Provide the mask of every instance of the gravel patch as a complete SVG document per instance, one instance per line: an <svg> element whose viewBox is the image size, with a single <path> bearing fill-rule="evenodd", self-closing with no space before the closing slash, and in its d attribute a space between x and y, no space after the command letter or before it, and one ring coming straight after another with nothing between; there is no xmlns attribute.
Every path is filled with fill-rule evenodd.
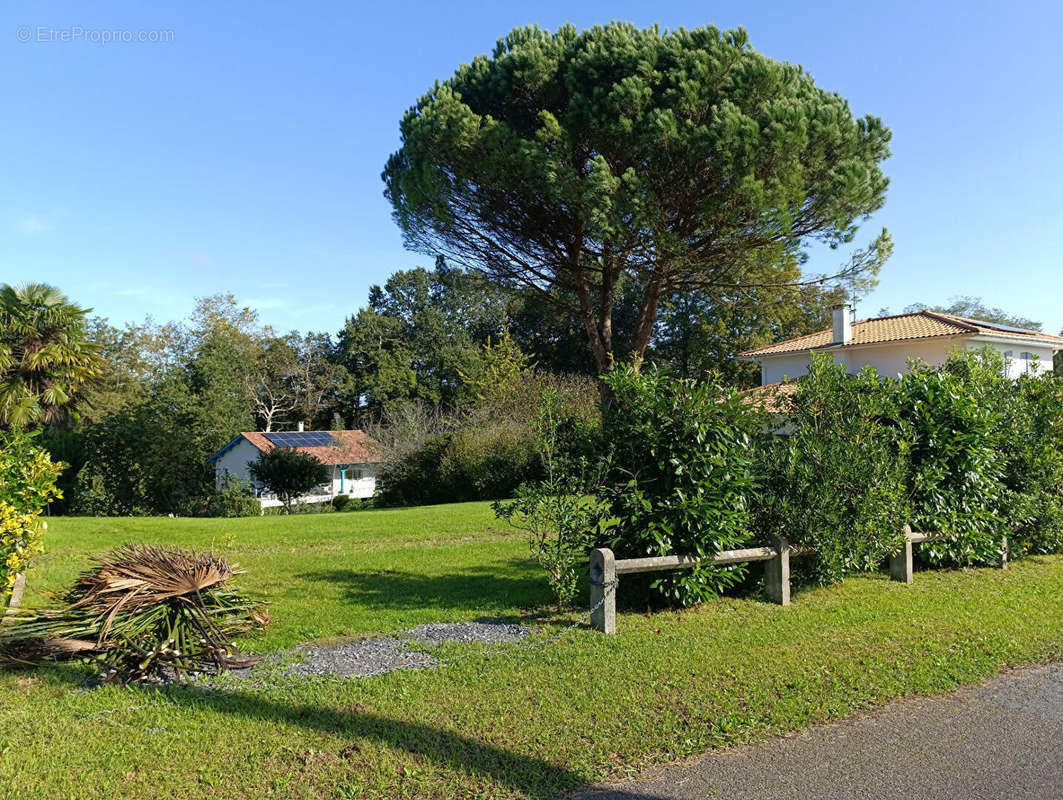
<svg viewBox="0 0 1063 800"><path fill-rule="evenodd" d="M416 641L434 645L451 642L470 643L486 643L499 644L517 642L527 637L531 630L523 625L498 621L478 622L430 623L399 632L404 636Z"/></svg>
<svg viewBox="0 0 1063 800"><path fill-rule="evenodd" d="M393 637L380 637L353 642L328 646L307 645L296 649L307 656L305 662L292 665L287 671L288 675L316 676L325 675L337 675L341 677L366 677L396 670L428 668L438 666L437 660L425 652L409 649L406 641Z"/></svg>
<svg viewBox="0 0 1063 800"><path fill-rule="evenodd" d="M501 644L517 642L529 635L531 629L522 625L497 621L432 623L401 631L396 636L378 637L334 645L307 645L297 648L295 652L303 654L306 661L291 665L284 674L307 676L334 675L347 678L366 677L403 669L420 669L440 666L440 662L431 655L415 648L416 644L433 646L445 643L476 643Z"/></svg>

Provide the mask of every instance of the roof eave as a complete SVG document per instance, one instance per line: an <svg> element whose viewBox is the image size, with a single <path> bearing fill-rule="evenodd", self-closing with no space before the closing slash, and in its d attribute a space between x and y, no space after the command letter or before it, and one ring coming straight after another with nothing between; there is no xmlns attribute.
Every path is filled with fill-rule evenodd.
<svg viewBox="0 0 1063 800"><path fill-rule="evenodd" d="M998 333L987 331L982 331L971 336L973 340L978 341L995 342L1019 345L1026 345L1041 346L1057 352L1063 349L1063 342L1055 338L1041 338L1029 335L1016 336L1005 333Z"/></svg>
<svg viewBox="0 0 1063 800"><path fill-rule="evenodd" d="M208 459L208 463L214 463L237 444L240 439L245 438L243 433L240 433L231 440Z"/></svg>

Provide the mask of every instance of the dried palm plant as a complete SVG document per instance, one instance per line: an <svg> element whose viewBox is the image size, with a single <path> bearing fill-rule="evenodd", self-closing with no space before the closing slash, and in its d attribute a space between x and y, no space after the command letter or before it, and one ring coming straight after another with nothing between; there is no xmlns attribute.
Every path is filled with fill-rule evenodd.
<svg viewBox="0 0 1063 800"><path fill-rule="evenodd" d="M78 658L93 660L103 679L125 682L157 680L200 672L250 666L257 659L240 655L231 640L236 636L269 621L260 604L227 585L241 570L212 554L199 554L185 550L129 544L93 560L97 566L82 574L62 598L63 606L56 609L19 609L11 611L0 625L0 658L10 662L31 663Z"/></svg>

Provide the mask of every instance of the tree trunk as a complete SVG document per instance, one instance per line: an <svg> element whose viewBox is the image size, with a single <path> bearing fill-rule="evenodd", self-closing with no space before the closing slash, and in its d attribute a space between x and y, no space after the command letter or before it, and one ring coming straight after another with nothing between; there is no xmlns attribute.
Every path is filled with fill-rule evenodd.
<svg viewBox="0 0 1063 800"><path fill-rule="evenodd" d="M633 368L638 372L640 368L658 316L658 309L663 280L659 278L655 278L647 284L637 323L631 350Z"/></svg>

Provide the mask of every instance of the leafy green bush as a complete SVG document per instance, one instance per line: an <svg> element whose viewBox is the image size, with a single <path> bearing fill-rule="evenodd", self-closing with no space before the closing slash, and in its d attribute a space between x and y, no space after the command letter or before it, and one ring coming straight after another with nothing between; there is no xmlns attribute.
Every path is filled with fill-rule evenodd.
<svg viewBox="0 0 1063 800"><path fill-rule="evenodd" d="M463 428L451 437L440 464L440 478L443 485L452 487L454 500L497 499L511 496L516 486L542 475L534 428L526 424L511 422L503 422L492 426Z"/></svg>
<svg viewBox="0 0 1063 800"><path fill-rule="evenodd" d="M758 535L764 544L771 544L777 536L785 535L792 544L808 546L810 553L792 561L793 576L826 585L840 580L848 573L877 570L883 560L903 545L903 524L910 518L906 496L904 448L898 446L897 429L890 419L893 414L892 387L870 367L852 377L828 355L814 354L808 374L797 381L794 395L779 398L786 412L786 435L765 444L760 453L760 472L763 482L755 505Z"/></svg>
<svg viewBox="0 0 1063 800"><path fill-rule="evenodd" d="M1007 466L1005 427L1001 407L1014 392L1014 385L1004 377L1002 356L987 350L982 352L958 352L950 356L944 367L935 368L917 364L896 383L898 432L908 453L907 485L912 507L912 525L915 530L947 533L946 539L929 542L917 548L920 558L930 564L987 565L998 563L1006 530L1004 477Z"/></svg>
<svg viewBox="0 0 1063 800"><path fill-rule="evenodd" d="M41 536L47 525L39 516L45 506L59 495L56 484L62 465L53 463L45 451L34 445L32 436L16 430L0 432L0 606L5 605L17 575L25 569L32 555L42 550Z"/></svg>
<svg viewBox="0 0 1063 800"><path fill-rule="evenodd" d="M209 507L209 516L231 518L257 516L261 515L261 506L259 500L254 496L249 482L240 480L227 475L222 480L221 484L211 496Z"/></svg>
<svg viewBox="0 0 1063 800"><path fill-rule="evenodd" d="M765 418L746 403L738 392L712 383L668 378L655 373L638 374L629 366L620 366L604 378L614 396L605 416L603 436L611 443L610 485L602 491L617 525L607 543L620 558L683 554L701 557L748 545L751 541L751 500L755 492L754 442L765 428ZM738 582L746 573L745 564L722 567L704 565L656 578L649 586L657 596L684 606L699 602Z"/></svg>
<svg viewBox="0 0 1063 800"><path fill-rule="evenodd" d="M335 511L340 512L344 511L351 501L351 497L347 495L341 494L333 497L332 500L332 506Z"/></svg>
<svg viewBox="0 0 1063 800"><path fill-rule="evenodd" d="M1020 378L1015 388L1001 403L1004 426L1003 442L1005 499L1003 512L1009 532L1009 558L1016 558L1028 553L1063 553L1063 379L1054 375L1026 376Z"/></svg>
<svg viewBox="0 0 1063 800"><path fill-rule="evenodd" d="M418 446L404 452L388 461L382 466L377 482L377 494L383 506L404 506L452 502L457 493L453 487L444 483L441 474L441 465L453 435L447 433L429 437Z"/></svg>

